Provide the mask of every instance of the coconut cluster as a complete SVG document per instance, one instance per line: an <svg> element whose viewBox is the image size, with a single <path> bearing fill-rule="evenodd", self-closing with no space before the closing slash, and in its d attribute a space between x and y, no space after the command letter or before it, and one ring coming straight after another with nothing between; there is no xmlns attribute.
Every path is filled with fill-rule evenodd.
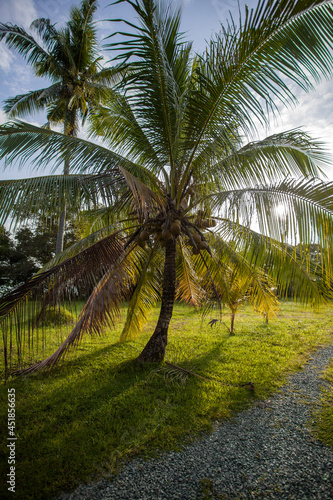
<svg viewBox="0 0 333 500"><path fill-rule="evenodd" d="M182 225L180 220L179 219L175 219L168 224L166 222L162 224L159 231L156 233L156 237L159 241L161 246L164 247L166 246L166 242L172 238L176 237L180 235L182 231Z"/></svg>
<svg viewBox="0 0 333 500"><path fill-rule="evenodd" d="M198 211L197 216L194 222L196 226L200 229L205 229L209 228L217 226L216 225L216 220L212 218L211 219L211 214L206 212L202 210Z"/></svg>
<svg viewBox="0 0 333 500"><path fill-rule="evenodd" d="M146 220L140 231L139 230L135 237L139 246L144 248L151 237L162 247L165 247L167 242L172 238L174 239L182 234L188 237L187 243L192 249L194 255L198 254L203 250L210 252L210 248L201 231L216 226L216 220L212 218L210 210L200 210L194 215L187 214L188 204L188 198L195 196L195 191L191 185L180 203L179 208L175 208L173 200L169 198L168 203L168 214L160 212L156 217Z"/></svg>
<svg viewBox="0 0 333 500"><path fill-rule="evenodd" d="M193 247L192 248L193 254L195 255L199 254L201 250L209 250L209 246L207 242L205 241L204 237L197 232L192 235L191 233L191 239L190 237L188 244Z"/></svg>
<svg viewBox="0 0 333 500"><path fill-rule="evenodd" d="M209 251L209 246L203 235L200 233L199 228L213 227L213 225L209 219L200 219L201 222L204 222L203 226L198 224L192 224L187 220L182 221L178 217L168 221L150 221L150 223L146 223L144 228L142 228L138 235L137 240L138 245L144 249L151 236L153 237L155 241L158 241L161 247L165 247L168 240L172 238L176 238L182 233L188 236L187 244L192 247L193 254L197 255L203 250Z"/></svg>

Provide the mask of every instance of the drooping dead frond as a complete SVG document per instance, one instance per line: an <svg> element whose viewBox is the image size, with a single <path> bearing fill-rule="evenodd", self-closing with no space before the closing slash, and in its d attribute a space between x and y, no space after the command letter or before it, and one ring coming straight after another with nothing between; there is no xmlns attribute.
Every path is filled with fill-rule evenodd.
<svg viewBox="0 0 333 500"><path fill-rule="evenodd" d="M94 289L82 311L76 325L66 339L53 354L44 360L37 363L27 368L13 372L15 374L27 374L53 367L68 351L71 346L77 345L85 333L96 334L101 334L103 327L112 325L113 327L116 317L120 314L119 306L125 297L128 284L128 276L124 260L120 265L108 272Z"/></svg>
<svg viewBox="0 0 333 500"><path fill-rule="evenodd" d="M46 271L41 271L23 285L15 289L0 299L0 322L18 306L21 301L27 300L34 290L42 285L47 286L47 293L48 297L52 293L55 298L63 288L68 286L75 287L80 286L80 280L85 280L85 285L89 282L94 284L96 274L99 272L103 274L110 268L108 267L115 265L120 256L123 252L123 245L118 232L116 232L92 245L73 257L65 261Z"/></svg>
<svg viewBox="0 0 333 500"><path fill-rule="evenodd" d="M70 258L49 269L40 272L25 284L15 289L0 300L0 322L4 337L6 371L8 368L14 355L14 349L17 350L16 363L22 364L22 353L26 347L36 355L39 348L38 338L39 334L38 321L42 311L62 302L70 301L91 292L104 276L108 275L113 269L118 268L125 255L124 245L119 233L117 232L104 238ZM25 338L27 338L28 345L26 346Z"/></svg>

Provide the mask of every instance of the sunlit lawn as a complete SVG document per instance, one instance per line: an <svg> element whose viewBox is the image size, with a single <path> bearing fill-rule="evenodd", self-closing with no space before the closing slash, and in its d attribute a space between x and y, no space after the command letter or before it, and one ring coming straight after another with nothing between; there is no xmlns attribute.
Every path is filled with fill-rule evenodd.
<svg viewBox="0 0 333 500"><path fill-rule="evenodd" d="M226 419L255 400L265 398L283 384L289 371L301 368L314 348L333 342L332 325L333 311L328 307L316 313L290 302L282 303L278 317L267 324L247 306L240 310L235 323L236 335L230 336L222 322L210 328L208 321L220 316L213 314L203 320L200 312L183 305L177 305L171 326L166 360L207 378L216 379L221 383L175 372L167 365L160 371L156 365L138 366L134 361L152 333L158 312L154 312L144 334L136 341L118 343L121 321L115 330L102 337L87 338L57 367L50 372L23 378L10 379L1 390L1 435L7 437L7 388L16 388L16 427L18 439L16 445L16 499L47 499L63 490L71 490L82 481L94 479L106 473L112 473L128 459L139 454L149 456L157 452L178 448L186 441L210 430L216 421ZM1 469L2 479L8 472L8 462L3 459ZM254 392L238 385L250 381L254 384ZM13 497L6 490L0 498ZM226 310L222 321L230 322Z"/></svg>

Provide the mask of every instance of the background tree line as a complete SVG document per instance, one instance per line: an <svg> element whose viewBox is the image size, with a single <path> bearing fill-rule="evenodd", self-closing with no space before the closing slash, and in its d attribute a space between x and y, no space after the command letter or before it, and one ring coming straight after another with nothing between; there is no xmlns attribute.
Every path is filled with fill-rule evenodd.
<svg viewBox="0 0 333 500"><path fill-rule="evenodd" d="M32 225L26 225L13 232L6 230L4 226L0 226L0 293L4 293L8 291L12 288L26 282L48 262L55 256L55 251L58 229L57 224L50 224L48 228L43 227L42 222ZM64 245L66 249L80 238L80 229L73 219L67 223L64 239Z"/></svg>

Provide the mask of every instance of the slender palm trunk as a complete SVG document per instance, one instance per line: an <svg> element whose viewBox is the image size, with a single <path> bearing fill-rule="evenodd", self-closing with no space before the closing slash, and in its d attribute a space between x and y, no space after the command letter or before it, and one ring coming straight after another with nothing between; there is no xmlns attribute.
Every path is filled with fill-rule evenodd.
<svg viewBox="0 0 333 500"><path fill-rule="evenodd" d="M64 237L65 228L66 220L66 203L64 202L63 206L63 210L59 217L58 228L56 244L56 255L57 255L63 251ZM65 159L64 171L63 175L69 175L69 161Z"/></svg>
<svg viewBox="0 0 333 500"><path fill-rule="evenodd" d="M66 220L66 203L64 202L63 206L63 210L59 218L57 238L56 245L56 256L63 251L64 237L65 228ZM75 136L76 128L75 129L76 115L76 111L71 112L71 113L67 111L67 117L64 124L64 135ZM70 163L68 159L64 163L64 170L63 175L69 175L70 171Z"/></svg>
<svg viewBox="0 0 333 500"><path fill-rule="evenodd" d="M172 316L173 309L175 298L176 270L176 242L174 239L170 239L166 245L165 259L163 279L163 285L161 309L158 321L154 333L141 353L138 358L138 362L158 362L164 359L167 342L167 336L169 324Z"/></svg>
<svg viewBox="0 0 333 500"><path fill-rule="evenodd" d="M63 251L64 237L65 226L66 218L66 204L63 211L60 216L58 226L58 230L56 244L56 255L57 255Z"/></svg>
<svg viewBox="0 0 333 500"><path fill-rule="evenodd" d="M231 320L230 331L230 335L234 335L234 326L235 314L237 313L233 312L231 314Z"/></svg>

